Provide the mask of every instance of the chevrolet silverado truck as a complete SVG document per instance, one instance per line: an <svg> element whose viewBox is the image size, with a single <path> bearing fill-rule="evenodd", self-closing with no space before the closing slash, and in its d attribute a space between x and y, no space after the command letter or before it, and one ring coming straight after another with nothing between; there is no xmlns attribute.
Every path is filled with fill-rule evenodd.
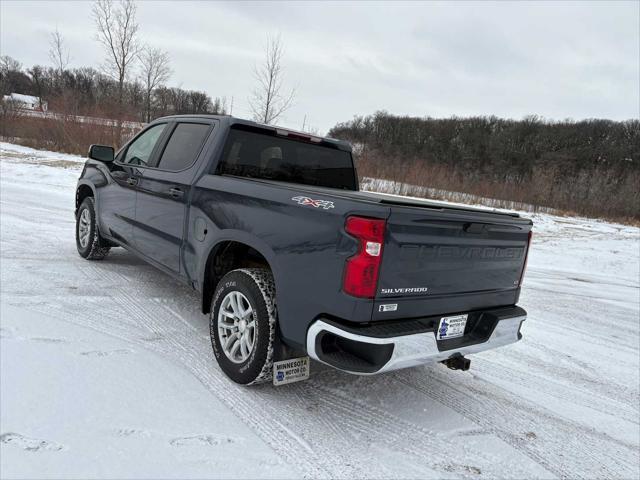
<svg viewBox="0 0 640 480"><path fill-rule="evenodd" d="M76 188L76 241L78 253L87 260L102 260L112 247L122 247L201 293L201 312L208 314L213 352L221 369L236 383L249 384L273 379L275 384L308 377L309 358L349 373L367 375L439 361L452 369L468 369L467 355L519 341L526 312L517 306L531 238L532 222L514 213L361 191L349 143L224 116L200 115L161 117L148 125L117 152L109 146L92 145Z"/></svg>

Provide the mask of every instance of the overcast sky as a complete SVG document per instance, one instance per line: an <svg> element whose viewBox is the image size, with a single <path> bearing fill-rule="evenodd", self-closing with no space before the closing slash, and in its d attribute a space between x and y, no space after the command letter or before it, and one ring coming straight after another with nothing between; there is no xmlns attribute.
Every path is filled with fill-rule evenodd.
<svg viewBox="0 0 640 480"><path fill-rule="evenodd" d="M252 76L253 66L262 59L267 36L280 33L285 47L286 86L297 88L295 105L278 124L299 129L306 114L307 122L324 133L336 123L383 109L396 114L441 117L473 115L493 115L515 118L535 114L554 119L594 117L616 119L638 118L640 114L640 2L627 2L445 3L341 3L317 2L268 3L168 2L140 1L137 8L142 40L170 52L174 73L168 85L207 91L208 95L234 97L234 116L249 117L248 98L255 82ZM27 66L50 63L47 55L49 34L57 26L71 50L72 67L99 66L105 54L96 40L90 2L21 2L0 1L0 53L12 56Z"/></svg>

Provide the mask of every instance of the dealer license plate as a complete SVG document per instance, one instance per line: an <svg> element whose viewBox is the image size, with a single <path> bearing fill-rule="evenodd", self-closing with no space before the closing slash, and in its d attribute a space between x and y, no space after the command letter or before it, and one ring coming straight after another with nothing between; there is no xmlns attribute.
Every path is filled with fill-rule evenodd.
<svg viewBox="0 0 640 480"><path fill-rule="evenodd" d="M468 315L466 314L453 316L441 317L436 335L437 340L443 340L460 337L464 335Z"/></svg>
<svg viewBox="0 0 640 480"><path fill-rule="evenodd" d="M284 360L273 363L273 384L277 386L300 381L305 380L309 378L310 364L309 356Z"/></svg>

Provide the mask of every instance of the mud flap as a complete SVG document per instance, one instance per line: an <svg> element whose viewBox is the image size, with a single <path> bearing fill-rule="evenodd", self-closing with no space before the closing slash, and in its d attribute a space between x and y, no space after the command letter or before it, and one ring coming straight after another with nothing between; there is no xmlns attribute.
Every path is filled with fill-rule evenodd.
<svg viewBox="0 0 640 480"><path fill-rule="evenodd" d="M294 358L278 361L273 363L273 385L278 386L301 381L309 379L310 369L310 360L308 356L303 356L305 357Z"/></svg>

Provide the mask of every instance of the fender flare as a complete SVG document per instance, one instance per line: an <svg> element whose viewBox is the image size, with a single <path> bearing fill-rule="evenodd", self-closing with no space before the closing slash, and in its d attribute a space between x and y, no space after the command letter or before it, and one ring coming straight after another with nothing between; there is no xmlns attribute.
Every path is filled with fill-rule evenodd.
<svg viewBox="0 0 640 480"><path fill-rule="evenodd" d="M78 194L82 186L86 186L90 188L92 192L94 200L97 207L97 193L94 183L84 179L80 179L76 185L75 194L75 203L74 214L76 213L79 206L78 198Z"/></svg>
<svg viewBox="0 0 640 480"><path fill-rule="evenodd" d="M200 262L199 269L197 276L199 287L203 290L205 276L207 272L206 269L211 254L224 242L235 242L247 245L255 250L263 256L267 261L271 269L277 289L279 273L277 268L276 255L272 248L265 242L259 238L244 231L231 229L227 229L222 231L210 243L205 250L206 254L204 257L204 261Z"/></svg>

